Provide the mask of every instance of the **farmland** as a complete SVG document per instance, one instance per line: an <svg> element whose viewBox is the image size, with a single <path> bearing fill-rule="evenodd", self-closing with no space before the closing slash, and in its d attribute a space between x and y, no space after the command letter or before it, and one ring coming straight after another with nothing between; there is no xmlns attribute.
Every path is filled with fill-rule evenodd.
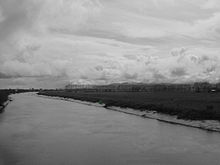
<svg viewBox="0 0 220 165"><path fill-rule="evenodd" d="M146 92L79 92L60 90L47 90L39 92L40 95L55 96L75 99L84 101L104 103L106 107L111 106L117 106L127 108L125 107L131 108L142 111L149 110L153 110L159 112L157 113L162 113L172 115L176 115L178 118L190 120L220 120L220 93L216 92L217 93L200 92L202 93L190 92L182 92L168 91Z"/></svg>

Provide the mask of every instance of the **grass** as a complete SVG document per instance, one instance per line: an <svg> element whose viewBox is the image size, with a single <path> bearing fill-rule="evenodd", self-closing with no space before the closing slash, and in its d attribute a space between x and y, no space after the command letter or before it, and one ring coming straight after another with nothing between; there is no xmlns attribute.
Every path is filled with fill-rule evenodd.
<svg viewBox="0 0 220 165"><path fill-rule="evenodd" d="M8 90L0 90L0 106L2 106L4 102L6 102L8 99L9 94L10 96L10 91Z"/></svg>
<svg viewBox="0 0 220 165"><path fill-rule="evenodd" d="M166 91L154 92L79 92L61 91L56 91L50 90L52 91L41 91L39 94L43 95L63 97L86 101L95 102L101 102L108 106L112 106L127 107L136 109L141 111L148 110L153 110L162 113L173 115L177 115L177 117L182 119L197 120L220 120L220 93L206 93L184 92L170 92Z"/></svg>

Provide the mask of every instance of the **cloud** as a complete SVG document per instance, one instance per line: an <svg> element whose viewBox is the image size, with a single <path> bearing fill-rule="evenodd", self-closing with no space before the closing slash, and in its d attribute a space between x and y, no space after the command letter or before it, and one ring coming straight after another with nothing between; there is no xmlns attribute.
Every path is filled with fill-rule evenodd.
<svg viewBox="0 0 220 165"><path fill-rule="evenodd" d="M59 0L55 1L51 0L46 0L42 6L41 11L38 18L39 24L43 23L44 24L44 28L47 28L47 30L58 31L70 33L72 33L87 26L87 22L89 21L99 14L102 8L102 6L99 0L73 0L69 1L65 0Z"/></svg>
<svg viewBox="0 0 220 165"><path fill-rule="evenodd" d="M153 81L151 82L164 83L168 82L167 77L158 71L157 70L153 70L152 74L153 76Z"/></svg>
<svg viewBox="0 0 220 165"><path fill-rule="evenodd" d="M123 76L125 79L126 80L134 80L138 77L138 73L134 73L132 74L128 73L124 73Z"/></svg>
<svg viewBox="0 0 220 165"><path fill-rule="evenodd" d="M220 36L220 27L219 29L220 23L220 12L215 12L217 13L213 13L212 16L207 19L200 19L195 21L190 33L191 35L201 39L210 40L219 40Z"/></svg>
<svg viewBox="0 0 220 165"><path fill-rule="evenodd" d="M171 54L174 56L180 56L180 57L185 55L185 54L187 51L187 49L183 47L181 48L175 48L171 50Z"/></svg>
<svg viewBox="0 0 220 165"><path fill-rule="evenodd" d="M206 2L201 4L201 8L206 9L213 9L220 8L220 6L219 8L220 2L217 0L206 0Z"/></svg>
<svg viewBox="0 0 220 165"><path fill-rule="evenodd" d="M185 68L177 67L178 68L173 68L171 71L171 76L176 77L181 77L187 75Z"/></svg>
<svg viewBox="0 0 220 165"><path fill-rule="evenodd" d="M48 86L51 82L51 86L64 86L67 82L86 83L104 83L129 81L148 82L191 82L197 80L206 80L212 82L219 81L220 71L219 57L220 49L219 51L220 32L219 28L220 22L220 11L218 6L219 2L215 0L176 1L172 0L151 0L147 1L141 0L114 0L110 1L106 0L19 0L0 0L0 82L7 87L7 81L11 81L10 86L27 86L31 83L35 86Z"/></svg>
<svg viewBox="0 0 220 165"><path fill-rule="evenodd" d="M5 74L0 72L0 79L7 79L12 78L8 75L5 75Z"/></svg>
<svg viewBox="0 0 220 165"><path fill-rule="evenodd" d="M36 16L38 12L38 8L36 3L33 3L36 1L30 0L32 1L24 0L17 1L15 0L10 0L8 1L0 0L0 13L1 18L0 27L0 35L1 41L4 40L22 30L29 30L33 24L34 22L35 16Z"/></svg>

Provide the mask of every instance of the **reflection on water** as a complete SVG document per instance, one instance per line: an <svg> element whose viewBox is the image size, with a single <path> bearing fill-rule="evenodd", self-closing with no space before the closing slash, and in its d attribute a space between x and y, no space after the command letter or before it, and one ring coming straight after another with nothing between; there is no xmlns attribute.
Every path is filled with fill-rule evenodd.
<svg viewBox="0 0 220 165"><path fill-rule="evenodd" d="M220 133L212 133L197 129L163 123L159 122L155 120L145 119L96 107L88 106L75 103L37 97L30 94L13 95L14 101L6 108L6 112L0 116L0 164L37 165L70 165L74 164L78 165L104 165L122 164L153 165L185 165L196 164L205 165L210 164L214 165L220 163Z"/></svg>

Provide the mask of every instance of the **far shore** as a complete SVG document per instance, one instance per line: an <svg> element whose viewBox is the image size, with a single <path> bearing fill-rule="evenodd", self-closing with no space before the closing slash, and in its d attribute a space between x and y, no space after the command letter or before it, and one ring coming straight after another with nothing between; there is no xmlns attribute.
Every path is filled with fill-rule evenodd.
<svg viewBox="0 0 220 165"><path fill-rule="evenodd" d="M0 93L0 113L3 113L5 108L8 104L10 100L9 97L9 95L12 93L8 90L1 90Z"/></svg>
<svg viewBox="0 0 220 165"><path fill-rule="evenodd" d="M12 101L10 97L8 97L12 94L18 93L31 92L36 92L40 90L34 89L0 89L0 113L3 113L5 108L8 104L11 100Z"/></svg>

